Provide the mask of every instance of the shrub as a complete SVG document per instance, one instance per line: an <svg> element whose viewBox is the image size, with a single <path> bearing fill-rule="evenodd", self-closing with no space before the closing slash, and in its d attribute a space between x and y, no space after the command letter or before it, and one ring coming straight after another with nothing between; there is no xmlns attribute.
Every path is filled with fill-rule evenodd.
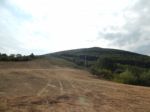
<svg viewBox="0 0 150 112"><path fill-rule="evenodd" d="M140 77L141 83L139 84L146 86L150 86L150 69L149 71L145 71Z"/></svg>
<svg viewBox="0 0 150 112"><path fill-rule="evenodd" d="M112 77L112 72L111 71L107 69L103 69L93 66L92 65L91 72L95 75L96 75L101 78L107 79L111 79Z"/></svg>
<svg viewBox="0 0 150 112"><path fill-rule="evenodd" d="M137 78L132 72L127 69L127 70L119 74L115 75L114 76L114 80L113 78L114 81L123 83L128 84L136 84Z"/></svg>

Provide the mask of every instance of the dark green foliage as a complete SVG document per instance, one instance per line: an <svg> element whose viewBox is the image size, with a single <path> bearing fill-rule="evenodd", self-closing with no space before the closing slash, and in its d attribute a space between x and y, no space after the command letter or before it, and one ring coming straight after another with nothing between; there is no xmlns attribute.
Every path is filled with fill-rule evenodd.
<svg viewBox="0 0 150 112"><path fill-rule="evenodd" d="M9 56L6 54L1 54L0 52L0 61L28 61L34 59L35 57L33 53L32 54L27 56L23 56L20 54L15 54L17 55L13 54L9 55Z"/></svg>
<svg viewBox="0 0 150 112"><path fill-rule="evenodd" d="M129 65L130 64L126 65L118 63L118 61L115 61L114 58L110 58L106 57L104 58L100 58L95 64L94 66L93 64L92 70L91 68L92 73L98 75L99 77L103 77L103 78L119 82L127 84L141 85L146 86L150 86L150 75L149 68L145 67L146 68L142 67L136 66L131 65L133 64ZM105 72L105 76L102 71L104 70L105 68L105 71L110 71L109 73Z"/></svg>
<svg viewBox="0 0 150 112"><path fill-rule="evenodd" d="M111 58L105 57L103 58L99 58L97 62L96 61L96 66L102 69L107 69L111 71L115 71L117 64L116 66L116 62L115 64L114 62Z"/></svg>
<svg viewBox="0 0 150 112"><path fill-rule="evenodd" d="M110 70L106 69L101 69L97 67L91 67L91 71L92 73L100 78L108 79L108 80L112 79L113 75L112 77L112 72Z"/></svg>
<svg viewBox="0 0 150 112"><path fill-rule="evenodd" d="M140 79L141 82L141 85L145 85L150 86L150 69L149 71L145 71L140 77L141 81Z"/></svg>
<svg viewBox="0 0 150 112"><path fill-rule="evenodd" d="M5 54L0 54L0 60L2 60L6 61L7 59L7 55Z"/></svg>
<svg viewBox="0 0 150 112"><path fill-rule="evenodd" d="M127 84L136 84L137 82L136 83L137 79L136 75L131 72L132 71L127 70L119 74L114 75L114 79L113 80L117 82L119 82Z"/></svg>
<svg viewBox="0 0 150 112"><path fill-rule="evenodd" d="M146 86L150 86L150 71L145 70L138 72L139 71L134 71L134 69L132 70L127 69L127 70L119 74L115 74L113 78L113 80L119 82L128 84L141 85Z"/></svg>
<svg viewBox="0 0 150 112"><path fill-rule="evenodd" d="M29 56L30 58L34 58L35 57L33 53L32 52Z"/></svg>

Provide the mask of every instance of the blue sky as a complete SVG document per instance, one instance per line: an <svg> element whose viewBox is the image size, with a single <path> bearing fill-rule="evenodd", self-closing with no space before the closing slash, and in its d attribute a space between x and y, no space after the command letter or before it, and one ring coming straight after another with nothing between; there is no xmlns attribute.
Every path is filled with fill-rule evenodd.
<svg viewBox="0 0 150 112"><path fill-rule="evenodd" d="M4 52L9 54L14 53L29 54L32 52L36 54L41 54L64 50L71 49L89 47L95 47L113 48L127 50L131 51L145 54L150 55L150 39L149 35L150 29L150 22L149 24L150 16L150 1L146 0L0 0L0 28L1 26L0 35L0 52Z"/></svg>

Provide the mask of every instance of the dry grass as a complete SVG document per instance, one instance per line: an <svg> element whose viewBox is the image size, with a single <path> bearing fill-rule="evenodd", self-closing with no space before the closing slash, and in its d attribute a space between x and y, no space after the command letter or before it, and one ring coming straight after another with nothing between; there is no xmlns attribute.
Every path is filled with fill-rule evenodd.
<svg viewBox="0 0 150 112"><path fill-rule="evenodd" d="M69 67L73 67L77 66L75 64L70 62L63 59L52 57L48 58L50 59L43 58L35 59L31 61L17 62L12 62L14 61L10 62L12 61L4 62L0 61L0 69L17 69L15 68L23 69L25 68L28 69L26 68L31 69L39 69L43 68L41 69L46 69L59 66L64 67L64 66L67 67L65 66Z"/></svg>
<svg viewBox="0 0 150 112"><path fill-rule="evenodd" d="M29 68L21 66L23 68L7 69L1 69L0 72L0 112L150 112L150 88L120 84L115 83L97 79L93 77L90 73L86 72L86 71L68 68L58 67L50 67L46 69L45 67L39 67Z"/></svg>

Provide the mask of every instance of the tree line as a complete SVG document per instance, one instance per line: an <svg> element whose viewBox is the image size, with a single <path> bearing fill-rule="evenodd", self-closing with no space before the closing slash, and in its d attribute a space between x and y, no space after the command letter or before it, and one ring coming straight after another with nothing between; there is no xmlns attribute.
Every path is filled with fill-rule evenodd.
<svg viewBox="0 0 150 112"><path fill-rule="evenodd" d="M29 61L35 58L35 55L32 53L29 55L13 54L8 55L5 53L0 53L0 61Z"/></svg>

